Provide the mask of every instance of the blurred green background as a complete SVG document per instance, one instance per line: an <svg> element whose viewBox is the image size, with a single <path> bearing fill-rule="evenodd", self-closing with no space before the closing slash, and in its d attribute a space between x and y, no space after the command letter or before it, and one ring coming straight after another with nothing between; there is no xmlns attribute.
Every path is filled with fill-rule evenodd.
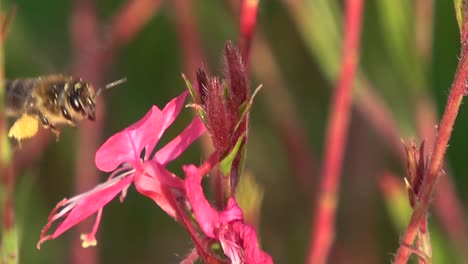
<svg viewBox="0 0 468 264"><path fill-rule="evenodd" d="M303 263L306 255L323 150L329 102L339 62L343 5L340 1L260 1L257 32L252 57L252 87L264 84L252 112L247 167L265 190L259 231L263 249L271 254L276 263ZM361 69L377 94L381 96L395 118L403 140L417 136L414 106L422 93L434 99L440 117L454 74L459 56L459 35L452 1L434 1L433 26L428 26L431 63L426 63L417 56L419 50L414 41L416 1L396 0L366 1L362 34ZM384 172L393 171L403 183L404 168L363 114L353 107L338 208L336 238L328 263L390 263L405 225L400 226L389 211L379 183ZM128 82L105 94L105 124L102 141L141 118L152 105L162 106L186 88L180 74L184 71L182 50L176 22L180 13L170 1L166 1L139 33L116 54L116 58L103 80L109 82L127 76ZM58 201L75 194L73 189L77 140L77 129L64 128L59 142L51 141L35 163L17 172L15 203L20 233L20 263L70 263L70 241L80 239L74 229L36 249L36 244L49 213ZM188 234L182 227L171 219L150 200L140 195L131 187L124 203L113 201L105 208L99 232L98 245L100 263L179 263L192 247ZM58 0L40 1L7 1L7 8L16 3L18 11L6 43L6 74L8 78L30 77L60 72L71 73L74 62L71 34L71 17L75 2ZM232 10L232 1L190 1L200 35L201 46L205 55L204 64L215 74L223 74L222 50L226 40L238 41L238 18ZM295 110L294 116L305 131L307 141L303 145L315 158L309 162L314 169L309 186L299 182L277 122L283 118L288 119L280 110L287 106ZM459 198L467 203L468 169L465 152L468 147L468 115L465 103L461 108L448 152L448 161ZM462 263L462 257L439 224L438 218L431 214L431 226L434 251L434 263ZM113 17L127 1L96 0L96 10L102 32L107 29ZM181 175L180 165L190 163L198 163L202 158L199 144L194 144L188 153L169 166L176 174ZM166 142L189 122L192 112L185 110L161 143ZM268 52L276 62L260 61L262 52ZM277 71L261 72L275 66ZM101 181L108 177L103 172Z"/></svg>

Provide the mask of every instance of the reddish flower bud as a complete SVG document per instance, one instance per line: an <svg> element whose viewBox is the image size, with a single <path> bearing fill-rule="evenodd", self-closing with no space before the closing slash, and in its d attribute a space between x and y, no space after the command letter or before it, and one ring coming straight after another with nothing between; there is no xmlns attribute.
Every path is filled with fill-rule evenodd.
<svg viewBox="0 0 468 264"><path fill-rule="evenodd" d="M407 158L407 172L409 179L407 181L407 185L409 195L409 199L411 207L414 207L423 181L426 167L426 163L424 155L424 142L422 142L419 148L416 145L412 139L409 144L410 145L405 145L405 147Z"/></svg>
<svg viewBox="0 0 468 264"><path fill-rule="evenodd" d="M197 98L197 103L198 103L203 106L206 106L207 94L208 81L208 77L204 70L201 68L199 69L198 69L196 73L198 88L199 94L199 98Z"/></svg>
<svg viewBox="0 0 468 264"><path fill-rule="evenodd" d="M245 68L240 55L231 42L227 42L225 49L225 55L227 66L227 81L221 81L215 77L208 77L203 69L197 70L197 81L201 106L205 109L207 126L212 138L213 144L221 160L234 146L240 137L246 133L247 123L245 120L246 115L242 115L243 107L247 105L250 97L250 92L247 83L247 77Z"/></svg>
<svg viewBox="0 0 468 264"><path fill-rule="evenodd" d="M220 163L224 160L228 161L222 173L229 178L229 186L225 186L227 196L234 193L242 170L241 165L243 150L247 137L247 132L249 112L252 104L251 96L248 83L247 72L240 54L231 42L227 42L225 48L226 76L226 80L208 76L202 68L197 71L197 76L198 94L195 99L197 105L202 108L203 118L210 133L215 151L217 153ZM232 153L231 157L227 156Z"/></svg>
<svg viewBox="0 0 468 264"><path fill-rule="evenodd" d="M225 55L227 66L227 75L229 86L229 99L230 109L238 109L247 100L250 95L247 78L247 75L245 67L241 57L230 41L225 45Z"/></svg>
<svg viewBox="0 0 468 264"><path fill-rule="evenodd" d="M222 158L230 146L231 133L235 123L235 118L231 115L226 104L222 87L219 80L216 78L211 78L208 83L205 106L205 110L207 118L208 128L216 151Z"/></svg>

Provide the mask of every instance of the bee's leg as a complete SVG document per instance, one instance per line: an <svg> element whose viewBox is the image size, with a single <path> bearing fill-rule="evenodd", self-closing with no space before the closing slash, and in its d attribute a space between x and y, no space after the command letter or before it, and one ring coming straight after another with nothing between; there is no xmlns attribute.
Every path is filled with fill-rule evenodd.
<svg viewBox="0 0 468 264"><path fill-rule="evenodd" d="M42 113L39 111L34 111L30 114L37 116L44 128L49 129L56 135L56 139L57 141L59 140L60 132L53 124L51 124L47 117Z"/></svg>
<svg viewBox="0 0 468 264"><path fill-rule="evenodd" d="M37 112L37 116L38 116L41 123L45 128L49 128L50 124L48 118L46 116L39 112Z"/></svg>
<svg viewBox="0 0 468 264"><path fill-rule="evenodd" d="M71 126L75 127L76 125L76 120L74 120L72 116L71 116L66 108L62 107L61 110L62 114L65 119L67 119L67 123Z"/></svg>
<svg viewBox="0 0 468 264"><path fill-rule="evenodd" d="M56 141L59 141L60 133L60 132L56 126L50 123L46 117L44 115L40 114L40 118L42 123L44 127L48 129L55 134L56 138Z"/></svg>
<svg viewBox="0 0 468 264"><path fill-rule="evenodd" d="M49 129L55 134L56 138L56 141L59 141L60 136L60 132L55 126L51 125L50 124Z"/></svg>

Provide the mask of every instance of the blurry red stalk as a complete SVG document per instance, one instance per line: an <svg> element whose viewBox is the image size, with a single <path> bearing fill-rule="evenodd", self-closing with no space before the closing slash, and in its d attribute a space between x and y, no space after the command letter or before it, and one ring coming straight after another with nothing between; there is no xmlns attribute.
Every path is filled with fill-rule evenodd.
<svg viewBox="0 0 468 264"><path fill-rule="evenodd" d="M1 184L4 189L5 193L6 191L4 204L1 204L3 216L3 222L2 232L12 228L14 223L13 198L13 194L14 176L13 172L12 161L8 161L8 155L4 152L10 151L9 148L11 146L4 146L3 144L7 138L7 125L6 118L4 114L3 103L2 108L0 114L0 161L0 178ZM4 42L5 36L2 34L0 34L0 82L4 83L5 78L4 63ZM5 17L3 13L0 13L0 25L3 27ZM6 95L6 90L3 84L2 86L1 84L0 89L3 89L2 93L3 95L2 100ZM2 11L0 8L0 12ZM0 239L0 243L2 242ZM4 235L5 233L1 234ZM0 247L1 250L1 244Z"/></svg>
<svg viewBox="0 0 468 264"><path fill-rule="evenodd" d="M195 17L193 4L193 0L172 0L172 4L174 11L173 17L174 17L179 43L181 47L184 71L186 75L192 83L196 83L196 70L203 65L202 64L205 57L201 46L200 35L197 25L197 21Z"/></svg>
<svg viewBox="0 0 468 264"><path fill-rule="evenodd" d="M97 49L99 42L98 22L95 11L94 1L90 0L76 0L74 9L72 14L71 35L75 56L74 75L84 78L95 85L101 85L103 76L102 61L97 60ZM97 149L101 135L101 131L103 124L103 100L98 97L96 102L97 108L97 116L95 122L92 124L83 123L79 128L76 149L77 153L76 157L75 174L75 192L80 193L84 192L94 186L98 183L98 175L97 171L93 165L94 161L94 154ZM95 264L99 263L98 251L97 247L86 249L82 248L81 242L78 238L82 234L88 232L92 223L87 221L78 225L76 231L78 235L74 236L71 243L71 256L70 263L84 263Z"/></svg>
<svg viewBox="0 0 468 264"><path fill-rule="evenodd" d="M448 98L445 110L438 128L438 131L433 150L429 162L421 189L419 193L419 202L415 205L411 219L407 229L401 241L395 260L396 264L406 263L411 253L411 249L406 245L412 245L418 230L419 224L425 216L432 196L440 176L443 176L442 167L447 147L459 109L462 100L466 92L466 79L468 75L468 16L465 15L463 29L461 35L461 54L454 82L452 85Z"/></svg>
<svg viewBox="0 0 468 264"><path fill-rule="evenodd" d="M14 161L12 158L12 150L9 144L7 136L7 124L5 115L2 107L0 115L0 179L1 191L5 191L2 195L2 204L0 204L0 214L4 218L0 221L2 225L0 232L0 263L18 263L19 256L18 255L18 241L19 241L15 227L14 189L15 178ZM4 43L9 26L8 14L7 16L1 7L0 10L0 24L1 28L0 37L0 83L4 83L5 78L4 61ZM1 97L2 100L6 97L6 90L4 85L1 86L3 97ZM4 143L8 144L5 146L2 144Z"/></svg>
<svg viewBox="0 0 468 264"><path fill-rule="evenodd" d="M244 62L247 70L249 68L250 52L254 33L256 27L257 15L259 0L242 0L242 4L240 12L240 34L239 38L238 47L241 53Z"/></svg>
<svg viewBox="0 0 468 264"><path fill-rule="evenodd" d="M128 0L126 4L116 15L113 20L109 32L110 40L117 48L126 44L132 40L142 29L149 21L159 9L162 3L162 0Z"/></svg>
<svg viewBox="0 0 468 264"><path fill-rule="evenodd" d="M118 49L128 43L141 29L145 25L158 9L161 1L129 1L125 7L116 15L111 25L107 40L101 37L100 29L93 0L76 0L72 20L72 42L74 46L76 60L74 73L96 85L102 86L104 77L114 60L114 56ZM102 98L98 97L96 104L98 108L96 121L92 124L83 123L79 131L77 149L75 189L77 193L82 193L98 183L98 174L94 164L94 155L101 142L101 133L103 125L104 107ZM97 248L83 250L79 239L73 239L72 246L72 263L98 263ZM88 232L89 225L81 224L77 229L79 234ZM95 47L104 47L99 50Z"/></svg>
<svg viewBox="0 0 468 264"><path fill-rule="evenodd" d="M362 15L364 0L348 0L345 4L345 27L342 51L342 59L340 79L333 95L327 133L325 156L322 171L320 187L316 210L312 227L309 252L307 263L326 263L327 258L334 238L334 229L336 209L338 201L338 193L342 164L346 142L346 138L350 119L352 90L359 59L359 47Z"/></svg>
<svg viewBox="0 0 468 264"><path fill-rule="evenodd" d="M415 3L415 38L416 50L419 56L419 59L423 60L424 65L429 65L432 60L432 37L433 27L434 9L433 11L434 1L432 0L416 0Z"/></svg>

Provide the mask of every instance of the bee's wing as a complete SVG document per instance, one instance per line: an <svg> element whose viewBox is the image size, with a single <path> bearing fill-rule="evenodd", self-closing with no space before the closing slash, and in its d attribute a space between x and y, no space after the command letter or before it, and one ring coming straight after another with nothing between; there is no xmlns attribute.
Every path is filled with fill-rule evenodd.
<svg viewBox="0 0 468 264"><path fill-rule="evenodd" d="M5 111L7 115L17 115L26 111L25 107L28 99L31 95L31 93L34 88L35 83L35 79L28 78L26 79L18 79L9 81L9 80L5 81L5 88L6 92L5 99Z"/></svg>

